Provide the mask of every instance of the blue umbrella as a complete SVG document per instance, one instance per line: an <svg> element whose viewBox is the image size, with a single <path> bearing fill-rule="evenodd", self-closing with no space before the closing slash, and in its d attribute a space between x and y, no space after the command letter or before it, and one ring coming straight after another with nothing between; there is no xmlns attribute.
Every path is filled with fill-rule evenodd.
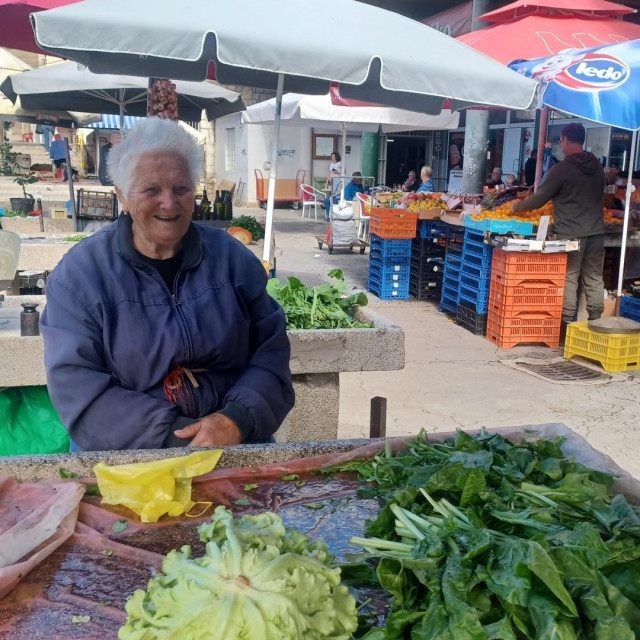
<svg viewBox="0 0 640 640"><path fill-rule="evenodd" d="M526 61L515 61L509 67L540 82L543 87L540 98L543 105L564 113L600 123L633 131L625 205L622 248L617 293L621 296L631 195L635 189L631 182L637 144L637 134L640 127L640 39L616 44L577 50L568 50L553 56Z"/></svg>

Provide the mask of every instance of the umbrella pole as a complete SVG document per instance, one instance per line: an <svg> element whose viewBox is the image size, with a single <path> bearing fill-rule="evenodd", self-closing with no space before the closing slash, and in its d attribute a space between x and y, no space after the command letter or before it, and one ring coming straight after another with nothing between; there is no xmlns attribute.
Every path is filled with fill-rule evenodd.
<svg viewBox="0 0 640 640"><path fill-rule="evenodd" d="M626 192L623 230L621 248L620 263L618 280L617 297L620 298L622 294L627 241L631 196L635 188L632 182L633 169L635 164L635 158L637 142L637 137L638 131L634 130L632 136L632 144L631 149Z"/></svg>
<svg viewBox="0 0 640 640"><path fill-rule="evenodd" d="M536 167L534 187L534 192L538 190L542 177L544 158L544 152L546 140L549 109L548 107L542 107L540 119L538 137L538 144L536 160Z"/></svg>
<svg viewBox="0 0 640 640"><path fill-rule="evenodd" d="M119 104L119 127L120 133L122 133L124 128L124 90L121 90L121 92Z"/></svg>
<svg viewBox="0 0 640 640"><path fill-rule="evenodd" d="M347 127L346 123L341 123L342 143L342 163L343 169L342 173L346 176L346 161L347 139ZM344 178L341 182L341 194L340 201L344 202L345 181Z"/></svg>
<svg viewBox="0 0 640 640"><path fill-rule="evenodd" d="M284 78L284 74L278 74L273 135L267 203L267 211L265 227L265 234L263 252L263 263L268 267L271 255L272 233L273 217L277 172L277 163L282 101Z"/></svg>
<svg viewBox="0 0 640 640"><path fill-rule="evenodd" d="M67 178L70 197L72 216L72 224L74 232L78 232L77 221L77 215L75 197L73 183L73 172L70 160L70 152L68 139L64 137L65 158L67 174Z"/></svg>

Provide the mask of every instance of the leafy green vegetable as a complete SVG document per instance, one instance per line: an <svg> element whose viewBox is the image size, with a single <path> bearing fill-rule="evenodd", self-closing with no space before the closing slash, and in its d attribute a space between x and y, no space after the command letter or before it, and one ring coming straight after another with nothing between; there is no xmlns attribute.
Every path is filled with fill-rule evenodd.
<svg viewBox="0 0 640 640"><path fill-rule="evenodd" d="M352 538L351 543L364 549L369 560L345 568L346 575L366 577L370 562L377 563L376 576L381 587L392 596L385 629L373 629L363 638L375 640L624 640L640 639L640 510L620 495L612 495L612 475L589 469L563 456L561 439L515 443L484 431L475 437L460 431L453 440L431 444L423 433L407 444L407 450L393 456L389 448L368 461L354 461L325 472L355 471L366 484L367 497L377 494L385 503L376 520L367 524L365 538Z"/></svg>
<svg viewBox="0 0 640 640"><path fill-rule="evenodd" d="M342 270L335 269L328 273L330 278L336 279L337 283L325 283L310 289L295 277L289 277L284 285L277 279L270 279L267 284L267 291L271 297L283 307L287 321L288 328L295 329L371 328L371 323L363 323L352 320L355 305L365 306L369 303L365 294L361 292L350 296L345 295L347 287Z"/></svg>
<svg viewBox="0 0 640 640"><path fill-rule="evenodd" d="M297 474L289 474L281 477L282 480L287 481L295 481L299 479L299 475Z"/></svg>
<svg viewBox="0 0 640 640"><path fill-rule="evenodd" d="M234 217L232 221L232 226L240 227L248 230L251 234L254 241L264 238L265 234L265 228L259 223L255 217L244 215L238 217Z"/></svg>
<svg viewBox="0 0 640 640"><path fill-rule="evenodd" d="M66 236L61 240L64 242L70 242L77 243L85 239L87 236L79 234L75 235L72 235Z"/></svg>
<svg viewBox="0 0 640 640"><path fill-rule="evenodd" d="M111 528L114 532L118 533L124 531L128 526L128 522L126 519L122 519L115 522L114 523Z"/></svg>
<svg viewBox="0 0 640 640"><path fill-rule="evenodd" d="M75 615L77 616L73 616L71 622L74 624L81 624L90 622L91 618L89 615Z"/></svg>
<svg viewBox="0 0 640 640"><path fill-rule="evenodd" d="M271 640L299 640L349 640L359 624L355 600L340 582L340 569L336 567L324 544L312 543L298 531L285 529L279 516L269 512L235 519L225 507L217 507L211 521L198 529L202 541L206 543L204 556L193 559L189 545L170 552L163 561L162 573L149 580L147 591L137 590L126 604L127 621L118 633L119 640L140 640L175 637L192 640L209 638Z"/></svg>
<svg viewBox="0 0 640 640"><path fill-rule="evenodd" d="M321 509L325 506L324 503L315 502L313 503L305 503L302 505L306 508L313 510L317 510Z"/></svg>
<svg viewBox="0 0 640 640"><path fill-rule="evenodd" d="M244 486L244 490L245 492L249 492L255 490L259 488L259 484L255 483L251 483L253 484L248 484Z"/></svg>
<svg viewBox="0 0 640 640"><path fill-rule="evenodd" d="M113 551L109 550L103 550L99 553L105 556L111 556L113 555Z"/></svg>
<svg viewBox="0 0 640 640"><path fill-rule="evenodd" d="M251 502L250 501L247 497L242 497L234 501L234 504L238 506L250 506Z"/></svg>
<svg viewBox="0 0 640 640"><path fill-rule="evenodd" d="M59 477L64 479L77 478L82 477L78 474L74 472L69 471L61 467L58 470Z"/></svg>

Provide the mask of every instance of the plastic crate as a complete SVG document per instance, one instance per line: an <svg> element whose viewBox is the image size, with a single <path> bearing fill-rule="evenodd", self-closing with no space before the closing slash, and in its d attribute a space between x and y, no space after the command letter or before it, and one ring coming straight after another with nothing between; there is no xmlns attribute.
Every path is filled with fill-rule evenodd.
<svg viewBox="0 0 640 640"><path fill-rule="evenodd" d="M512 232L521 235L533 235L533 231L534 227L533 223L518 221L514 219L508 220L501 220L486 218L479 220L473 220L470 215L465 215L463 221L463 227L483 231L488 231L492 233L508 233Z"/></svg>
<svg viewBox="0 0 640 640"><path fill-rule="evenodd" d="M513 285L524 281L539 280L549 281L559 286L564 286L567 261L567 253L554 253L550 254L521 252L508 252L497 248L493 253L492 266L492 279L504 285Z"/></svg>
<svg viewBox="0 0 640 640"><path fill-rule="evenodd" d="M411 255L412 247L411 240L393 240L381 238L376 235L370 235L370 252L376 252L384 258L399 257L407 257Z"/></svg>
<svg viewBox="0 0 640 640"><path fill-rule="evenodd" d="M468 255L476 256L482 258L490 258L492 254L493 250L492 246L484 243L482 236L472 235L465 236L463 247L463 258Z"/></svg>
<svg viewBox="0 0 640 640"><path fill-rule="evenodd" d="M620 314L621 316L635 321L640 322L640 298L633 298L635 297L624 295L621 300Z"/></svg>
<svg viewBox="0 0 640 640"><path fill-rule="evenodd" d="M447 225L447 243L446 247L447 253L461 253L462 251L464 239L464 228L450 225Z"/></svg>
<svg viewBox="0 0 640 640"><path fill-rule="evenodd" d="M445 248L447 239L447 231L445 223L434 220L419 220L417 224L417 238L431 240L437 243L441 243L442 247Z"/></svg>
<svg viewBox="0 0 640 640"><path fill-rule="evenodd" d="M564 357L568 359L575 356L579 356L599 362L604 369L609 372L622 372L631 370L640 369L640 334L609 334L596 332L589 329L587 321L568 324L565 345Z"/></svg>
<svg viewBox="0 0 640 640"><path fill-rule="evenodd" d="M457 312L458 300L458 295L457 288L448 287L444 281L441 292L440 307L440 311L446 311L454 314Z"/></svg>
<svg viewBox="0 0 640 640"><path fill-rule="evenodd" d="M554 314L562 314L564 288L552 282L540 281L526 281L516 285L506 285L494 280L491 283L489 307L503 316L509 316L524 311L542 311Z"/></svg>
<svg viewBox="0 0 640 640"><path fill-rule="evenodd" d="M374 263L370 263L369 268L369 276L373 275L378 278L387 281L408 281L410 274L410 266L404 266L394 265L393 267L383 266Z"/></svg>
<svg viewBox="0 0 640 640"><path fill-rule="evenodd" d="M387 208L372 208L370 215L370 233L386 239L413 239L416 235L418 214L405 209Z"/></svg>
<svg viewBox="0 0 640 640"><path fill-rule="evenodd" d="M412 240L411 255L418 258L437 257L444 258L446 251L446 243L443 239L435 238L416 238Z"/></svg>
<svg viewBox="0 0 640 640"><path fill-rule="evenodd" d="M459 289L459 302L464 301L472 305L477 313L482 314L488 314L489 298L489 289L476 289L460 282Z"/></svg>
<svg viewBox="0 0 640 640"><path fill-rule="evenodd" d="M542 343L552 348L557 348L559 345L561 317L541 312L522 312L510 317L502 316L490 309L487 320L487 331L486 338L501 348L508 349L522 343Z"/></svg>
<svg viewBox="0 0 640 640"><path fill-rule="evenodd" d="M432 279L415 279L411 278L409 284L409 293L418 300L429 299L435 299L440 300L442 288L442 278Z"/></svg>
<svg viewBox="0 0 640 640"><path fill-rule="evenodd" d="M485 284L485 281L490 283L491 269L490 265L486 266L477 266L467 261L460 264L460 272L469 278L471 278L480 283Z"/></svg>
<svg viewBox="0 0 640 640"><path fill-rule="evenodd" d="M444 263L442 260L434 259L421 259L412 258L410 262L411 273L414 273L422 275L426 275L432 273L438 273L442 274L444 271Z"/></svg>
<svg viewBox="0 0 640 640"><path fill-rule="evenodd" d="M374 294L381 300L408 300L409 296L409 286L408 277L404 283L396 282L392 282L389 284L385 284L374 275L370 273L368 281L368 291Z"/></svg>
<svg viewBox="0 0 640 640"><path fill-rule="evenodd" d="M457 307L456 314L456 323L468 330L475 335L486 335L487 323L487 314L480 314L474 309L473 305L467 302L460 302Z"/></svg>
<svg viewBox="0 0 640 640"><path fill-rule="evenodd" d="M77 217L92 220L115 220L118 216L118 204L117 195L112 191L107 192L79 189L77 193Z"/></svg>

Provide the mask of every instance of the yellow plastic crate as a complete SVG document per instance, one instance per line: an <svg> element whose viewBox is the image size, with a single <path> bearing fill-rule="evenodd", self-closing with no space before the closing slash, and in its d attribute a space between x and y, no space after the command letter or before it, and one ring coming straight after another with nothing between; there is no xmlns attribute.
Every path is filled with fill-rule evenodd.
<svg viewBox="0 0 640 640"><path fill-rule="evenodd" d="M596 332L590 329L587 322L576 322L568 325L565 346L564 356L567 360L574 356L579 356L599 362L607 372L622 372L635 369L640 369L640 334L611 334Z"/></svg>

